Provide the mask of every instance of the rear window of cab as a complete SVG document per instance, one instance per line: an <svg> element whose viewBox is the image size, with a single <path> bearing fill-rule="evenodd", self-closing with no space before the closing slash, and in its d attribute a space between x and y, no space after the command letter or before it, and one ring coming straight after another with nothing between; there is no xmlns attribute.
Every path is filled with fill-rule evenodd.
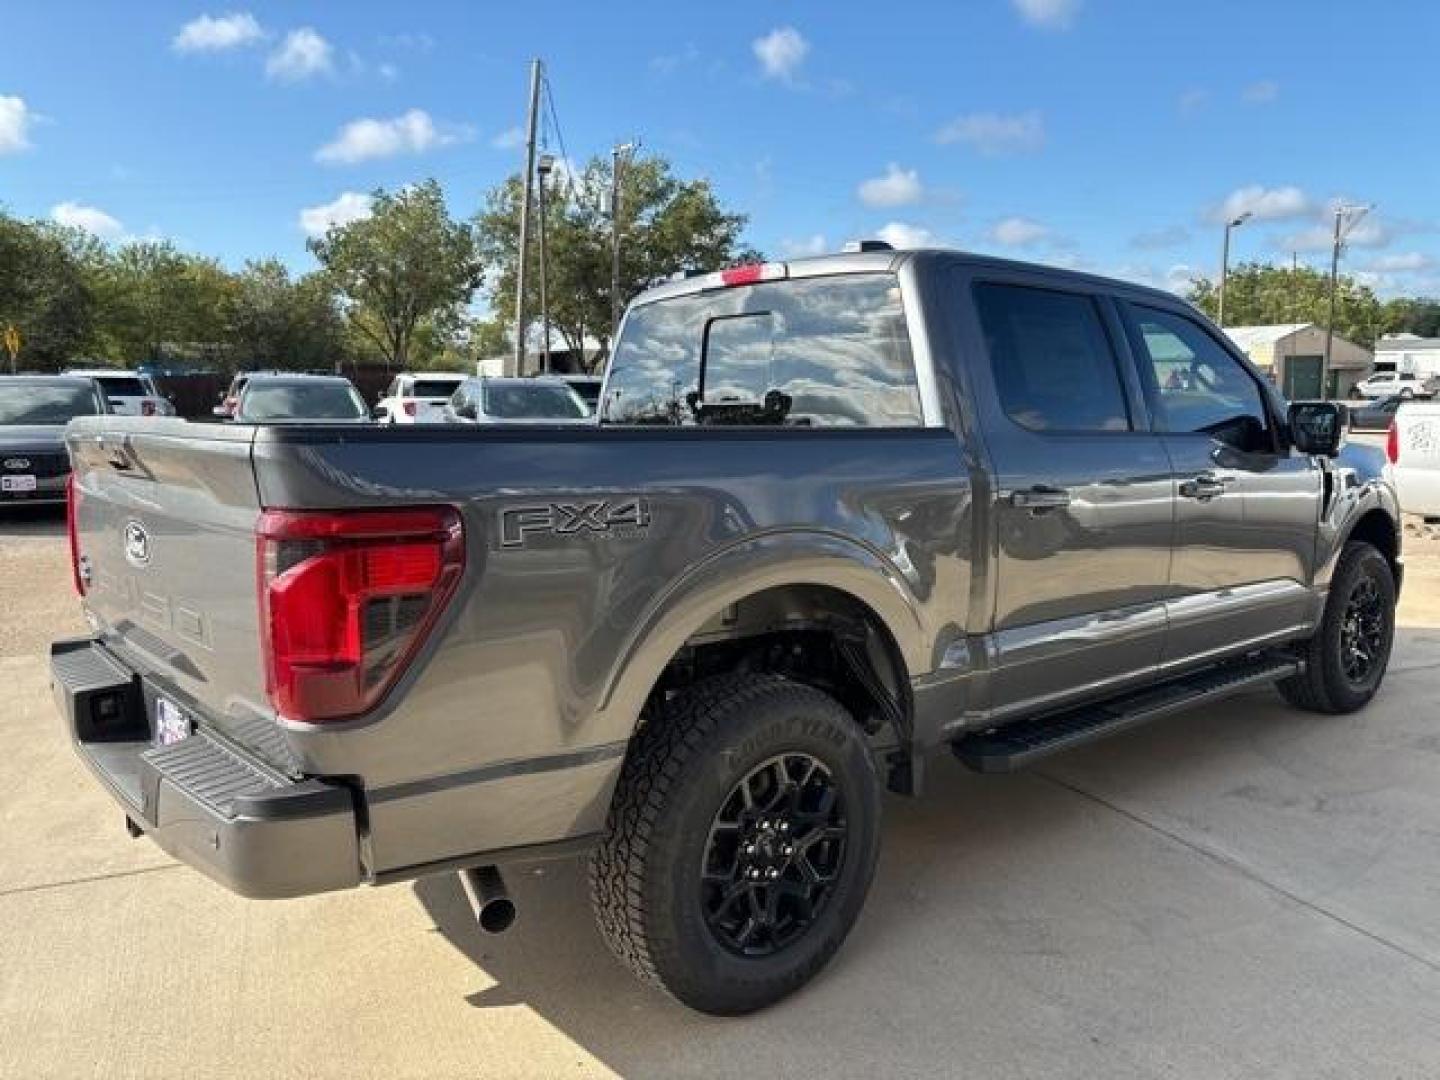
<svg viewBox="0 0 1440 1080"><path fill-rule="evenodd" d="M663 299L631 309L612 361L602 409L602 423L685 426L691 425L913 427L923 425L920 397L897 277L889 272L817 276L720 289Z"/></svg>

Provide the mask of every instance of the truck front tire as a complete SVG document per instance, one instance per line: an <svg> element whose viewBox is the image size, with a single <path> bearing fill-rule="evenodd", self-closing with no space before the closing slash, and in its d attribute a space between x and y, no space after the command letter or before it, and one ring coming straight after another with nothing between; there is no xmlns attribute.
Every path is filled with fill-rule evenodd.
<svg viewBox="0 0 1440 1080"><path fill-rule="evenodd" d="M1373 698L1383 680L1393 644L1397 595L1393 573L1387 560L1372 544L1353 541L1344 547L1332 578L1320 626L1302 649L1303 671L1277 684L1288 703L1311 712L1342 714L1359 710Z"/></svg>
<svg viewBox="0 0 1440 1080"><path fill-rule="evenodd" d="M719 1016L744 1014L767 1006L803 986L834 955L853 925L867 894L880 847L881 781L864 734L842 705L815 688L769 674L717 676L675 696L645 722L632 743L609 814L604 838L591 857L590 884L597 920L609 947L635 974L692 1008Z"/></svg>

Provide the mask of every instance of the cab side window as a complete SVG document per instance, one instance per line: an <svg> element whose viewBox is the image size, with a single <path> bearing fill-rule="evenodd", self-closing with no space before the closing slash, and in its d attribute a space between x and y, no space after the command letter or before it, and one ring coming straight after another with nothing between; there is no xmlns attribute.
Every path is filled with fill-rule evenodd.
<svg viewBox="0 0 1440 1080"><path fill-rule="evenodd" d="M1131 430L1131 421L1114 352L1094 301L1087 295L1032 287L984 283L975 285L974 296L1001 405L1012 421L1036 432L1123 432Z"/></svg>
<svg viewBox="0 0 1440 1080"><path fill-rule="evenodd" d="M1257 381L1199 324L1181 315L1136 305L1131 307L1132 331L1142 378L1149 390L1159 428L1170 433L1202 433L1234 449L1247 452L1266 452L1274 450L1263 396Z"/></svg>

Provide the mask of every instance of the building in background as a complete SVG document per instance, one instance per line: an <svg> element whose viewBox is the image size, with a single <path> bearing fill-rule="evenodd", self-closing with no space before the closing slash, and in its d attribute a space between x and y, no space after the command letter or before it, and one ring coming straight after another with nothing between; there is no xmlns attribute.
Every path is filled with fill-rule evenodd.
<svg viewBox="0 0 1440 1080"><path fill-rule="evenodd" d="M1440 376L1440 338L1425 338L1409 334L1397 334L1384 336L1375 344L1375 371L1393 371L1417 375L1423 378Z"/></svg>
<svg viewBox="0 0 1440 1080"><path fill-rule="evenodd" d="M1229 327L1224 331L1256 366L1266 373L1288 400L1310 400L1321 398L1321 377L1326 335L1325 328L1311 322L1272 325ZM1370 351L1336 334L1332 346L1329 398L1348 397L1351 387L1371 373L1375 360Z"/></svg>

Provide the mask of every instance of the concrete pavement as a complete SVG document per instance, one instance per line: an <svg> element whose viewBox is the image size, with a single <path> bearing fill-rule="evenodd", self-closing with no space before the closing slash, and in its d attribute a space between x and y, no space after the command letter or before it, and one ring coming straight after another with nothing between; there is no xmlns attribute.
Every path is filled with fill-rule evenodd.
<svg viewBox="0 0 1440 1080"><path fill-rule="evenodd" d="M722 1022L688 1013L638 985L609 958L591 925L579 863L556 863L512 880L521 918L508 936L484 939L469 927L456 884L448 878L288 902L244 902L122 831L119 814L72 757L50 705L40 648L52 636L78 629L60 529L48 521L0 524L0 681L11 698L0 731L0 1077L388 1077L790 1075L1155 1077L1432 1077L1440 1073L1440 646L1440 559L1415 544L1395 662L1380 699L1360 715L1329 720L1292 712L1267 691L1156 724L1012 777L980 777L941 761L927 801L890 800L881 868L866 913L834 965L798 997L752 1019Z"/></svg>

